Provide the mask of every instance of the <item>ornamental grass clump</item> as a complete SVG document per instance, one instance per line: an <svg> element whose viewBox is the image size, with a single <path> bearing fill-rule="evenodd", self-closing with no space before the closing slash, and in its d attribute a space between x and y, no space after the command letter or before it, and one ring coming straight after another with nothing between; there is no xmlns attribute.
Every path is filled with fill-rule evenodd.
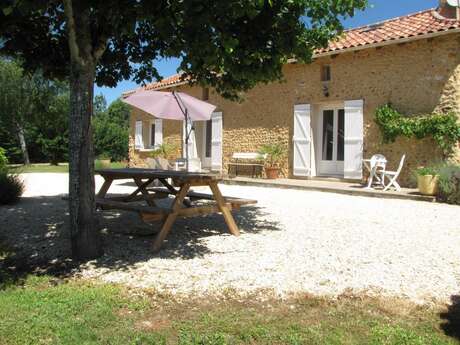
<svg viewBox="0 0 460 345"><path fill-rule="evenodd" d="M447 164L438 168L439 182L438 181L439 187L438 197L440 200L448 203L460 205L460 165L454 164Z"/></svg>
<svg viewBox="0 0 460 345"><path fill-rule="evenodd" d="M0 173L0 205L11 204L18 201L24 191L24 184L18 175L4 173Z"/></svg>

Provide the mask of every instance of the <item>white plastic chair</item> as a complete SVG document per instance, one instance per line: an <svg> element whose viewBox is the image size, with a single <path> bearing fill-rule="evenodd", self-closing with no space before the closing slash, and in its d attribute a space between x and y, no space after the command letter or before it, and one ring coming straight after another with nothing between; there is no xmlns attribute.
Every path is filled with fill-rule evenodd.
<svg viewBox="0 0 460 345"><path fill-rule="evenodd" d="M384 191L386 191L392 186L394 186L397 191L401 191L401 188L397 180L402 170L406 156L405 153L401 158L398 168L396 171L381 171L382 183L384 186ZM385 185L385 178L389 178L389 183Z"/></svg>
<svg viewBox="0 0 460 345"><path fill-rule="evenodd" d="M383 186L384 186L382 180L377 174L377 172L380 172L385 171L386 167L387 160L385 156L381 154L375 154L371 157L370 162L370 174L369 178L368 187L366 188L371 188L373 180L373 177L376 177L377 181Z"/></svg>

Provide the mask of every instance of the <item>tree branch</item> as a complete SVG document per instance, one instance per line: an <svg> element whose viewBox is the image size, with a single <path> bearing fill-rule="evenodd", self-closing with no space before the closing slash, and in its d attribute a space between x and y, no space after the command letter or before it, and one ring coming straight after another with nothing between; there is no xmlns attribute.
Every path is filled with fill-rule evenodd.
<svg viewBox="0 0 460 345"><path fill-rule="evenodd" d="M68 37L69 47L72 59L75 59L79 63L84 64L83 58L81 59L79 46L77 42L76 31L76 27L74 15L73 10L72 0L63 0L64 6L64 12L66 16L67 20L67 25Z"/></svg>
<svg viewBox="0 0 460 345"><path fill-rule="evenodd" d="M101 36L98 41L98 43L95 48L93 52L93 57L95 62L97 63L97 61L101 58L105 51L107 47L107 43L108 37L107 35L101 34Z"/></svg>

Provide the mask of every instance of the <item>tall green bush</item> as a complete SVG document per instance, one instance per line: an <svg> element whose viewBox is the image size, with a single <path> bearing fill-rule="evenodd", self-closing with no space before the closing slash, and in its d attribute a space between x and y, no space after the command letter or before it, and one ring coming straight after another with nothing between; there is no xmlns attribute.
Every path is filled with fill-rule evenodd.
<svg viewBox="0 0 460 345"><path fill-rule="evenodd" d="M98 156L103 154L109 156L115 161L120 161L126 159L128 154L129 136L129 117L130 111L129 106L125 104L120 100L116 100L110 105L108 109L101 111L102 107L99 108L99 112L94 114L93 121L95 155Z"/></svg>

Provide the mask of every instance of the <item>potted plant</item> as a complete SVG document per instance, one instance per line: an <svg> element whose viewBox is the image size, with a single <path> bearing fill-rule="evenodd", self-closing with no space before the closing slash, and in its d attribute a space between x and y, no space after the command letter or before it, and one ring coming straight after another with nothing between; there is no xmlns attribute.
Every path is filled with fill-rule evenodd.
<svg viewBox="0 0 460 345"><path fill-rule="evenodd" d="M176 151L176 147L174 144L164 143L157 146L154 151L152 151L150 155L153 160L147 164L152 168L157 169L168 169L169 165L170 165L168 160Z"/></svg>
<svg viewBox="0 0 460 345"><path fill-rule="evenodd" d="M267 179L277 179L279 176L280 167L279 164L283 158L285 154L285 150L284 146L278 143L273 144L267 144L262 146L259 151L259 154L264 157L265 163L265 172Z"/></svg>
<svg viewBox="0 0 460 345"><path fill-rule="evenodd" d="M421 167L415 170L417 181L417 185L419 192L423 195L428 195L432 196L437 194L438 190L438 186L439 176L436 169L431 167Z"/></svg>
<svg viewBox="0 0 460 345"><path fill-rule="evenodd" d="M103 153L103 154L98 155L97 159L98 163L98 165L102 168L109 168L110 166L111 161L111 157L107 154Z"/></svg>

